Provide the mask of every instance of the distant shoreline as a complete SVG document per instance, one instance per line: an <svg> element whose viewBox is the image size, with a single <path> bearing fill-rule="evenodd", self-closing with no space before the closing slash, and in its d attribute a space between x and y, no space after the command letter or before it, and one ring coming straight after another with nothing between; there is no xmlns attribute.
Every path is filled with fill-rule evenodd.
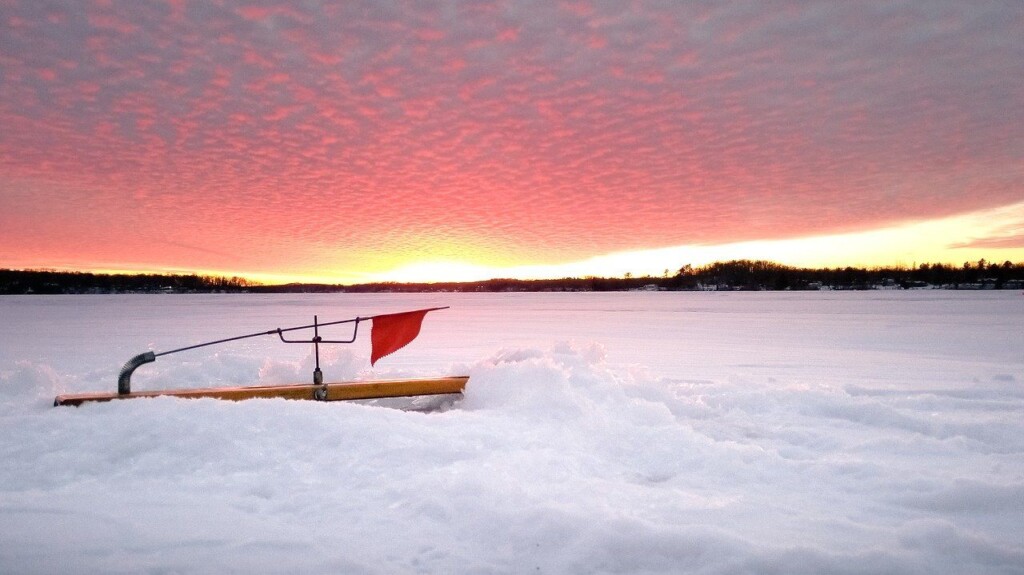
<svg viewBox="0 0 1024 575"><path fill-rule="evenodd" d="M684 266L673 275L654 276L594 277L527 280L499 278L479 281L416 283L382 282L350 285L311 283L296 283L280 285L261 285L243 278L189 274L101 274L47 270L18 270L0 269L0 295L44 294L201 293L421 293L444 292L597 292L620 291L753 291L913 289L989 290L1000 289L1024 289L1024 263L968 262L959 267L946 264L922 264L916 268L896 267L862 268L798 268L767 261L734 260L698 267Z"/></svg>

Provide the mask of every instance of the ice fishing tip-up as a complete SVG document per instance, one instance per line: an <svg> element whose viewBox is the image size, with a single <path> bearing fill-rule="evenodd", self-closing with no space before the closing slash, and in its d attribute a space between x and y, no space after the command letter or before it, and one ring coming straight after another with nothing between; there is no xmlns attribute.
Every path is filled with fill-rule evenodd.
<svg viewBox="0 0 1024 575"><path fill-rule="evenodd" d="M154 362L157 357L233 341L262 336L277 335L283 343L313 343L315 352L315 368L313 374L313 384L323 385L323 377L319 361L319 344L343 344L352 343L356 340L360 323L377 318L400 316L406 314L391 314L374 316L361 316L350 319L326 322L320 322L315 314L313 324L284 328L279 328L206 342L162 352L148 351L137 355L128 360L121 369L118 378L118 395L127 395L131 393L131 377L136 368L147 363ZM319 329L322 327L353 323L352 335L347 339L328 340L319 335ZM313 338L306 340L286 339L285 333L308 329L313 329ZM405 313L407 314L423 313L449 308L445 306Z"/></svg>

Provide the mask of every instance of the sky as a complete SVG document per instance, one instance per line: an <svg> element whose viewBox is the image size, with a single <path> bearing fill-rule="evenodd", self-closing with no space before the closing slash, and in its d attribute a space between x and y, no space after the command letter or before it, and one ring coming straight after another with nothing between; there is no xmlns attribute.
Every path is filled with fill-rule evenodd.
<svg viewBox="0 0 1024 575"><path fill-rule="evenodd" d="M200 272L243 276L260 281L430 281L582 275L656 274L722 259L747 258L817 266L1024 261L1024 2L1007 1L707 2L204 2L0 1L0 267L114 271Z"/></svg>

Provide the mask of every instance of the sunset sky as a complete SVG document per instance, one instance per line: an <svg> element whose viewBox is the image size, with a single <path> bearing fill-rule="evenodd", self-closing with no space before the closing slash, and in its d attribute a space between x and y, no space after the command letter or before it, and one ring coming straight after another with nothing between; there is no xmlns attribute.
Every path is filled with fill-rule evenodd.
<svg viewBox="0 0 1024 575"><path fill-rule="evenodd" d="M819 266L1024 259L1024 3L1019 0L636 2L196 2L3 0L0 4L0 267L218 273L266 281L464 280L497 277L646 274L723 259L752 258Z"/></svg>

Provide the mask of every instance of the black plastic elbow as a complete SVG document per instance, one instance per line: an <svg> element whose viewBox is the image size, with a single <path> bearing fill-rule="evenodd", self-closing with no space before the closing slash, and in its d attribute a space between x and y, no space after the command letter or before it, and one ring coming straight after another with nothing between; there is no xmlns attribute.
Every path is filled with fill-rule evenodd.
<svg viewBox="0 0 1024 575"><path fill-rule="evenodd" d="M154 351L147 351L147 352L134 356L123 365L118 378L118 394L125 395L130 393L130 378L135 369L144 364L155 361L156 357Z"/></svg>

